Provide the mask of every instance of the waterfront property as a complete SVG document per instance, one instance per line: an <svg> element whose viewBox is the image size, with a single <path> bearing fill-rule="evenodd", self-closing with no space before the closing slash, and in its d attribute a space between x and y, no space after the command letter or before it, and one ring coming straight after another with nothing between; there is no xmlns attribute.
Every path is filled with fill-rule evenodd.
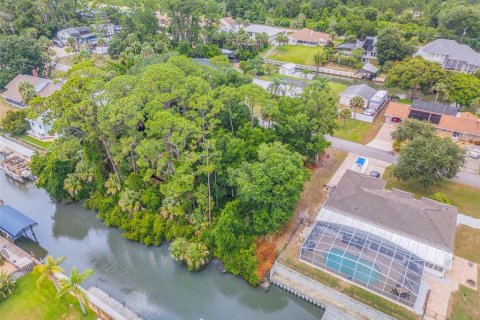
<svg viewBox="0 0 480 320"><path fill-rule="evenodd" d="M446 39L437 39L419 48L417 52L414 55L420 56L429 61L437 63L441 65L445 69L468 73L475 73L480 67L480 55L467 45L458 43L454 40Z"/></svg>
<svg viewBox="0 0 480 320"><path fill-rule="evenodd" d="M413 194L395 189L384 190L386 181L348 170L328 197L317 218L312 230L302 246L300 257L302 261L338 276L414 311L421 315L426 302L429 285L424 279L424 274L428 273L434 277L441 277L452 267L457 211L455 207L424 198L417 200L413 198Z"/></svg>
<svg viewBox="0 0 480 320"><path fill-rule="evenodd" d="M469 112L459 112L457 108L451 106L438 103L419 100L413 100L411 105L394 102L390 102L385 112L385 122L399 122L411 118L429 122L436 127L439 133L463 140L470 141L480 141L480 120L473 114Z"/></svg>
<svg viewBox="0 0 480 320"><path fill-rule="evenodd" d="M322 32L317 32L307 28L303 28L305 29L298 30L294 32L289 35L289 44L292 45L315 46L324 46L328 44L328 43L332 41L331 37L327 34Z"/></svg>
<svg viewBox="0 0 480 320"><path fill-rule="evenodd" d="M344 43L337 46L336 49L337 52L344 55L349 56L351 52L356 49L362 49L363 52L362 59L363 62L368 62L372 60L376 59L377 49L376 50L377 37L372 36L368 36L362 40L358 40L354 43Z"/></svg>

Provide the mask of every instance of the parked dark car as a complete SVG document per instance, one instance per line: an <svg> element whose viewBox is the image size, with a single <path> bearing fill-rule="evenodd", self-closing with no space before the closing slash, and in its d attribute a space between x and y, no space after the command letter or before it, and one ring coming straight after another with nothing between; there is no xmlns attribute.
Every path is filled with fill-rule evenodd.
<svg viewBox="0 0 480 320"><path fill-rule="evenodd" d="M380 178L381 177L381 173L377 171L371 171L370 174L370 176L377 178Z"/></svg>

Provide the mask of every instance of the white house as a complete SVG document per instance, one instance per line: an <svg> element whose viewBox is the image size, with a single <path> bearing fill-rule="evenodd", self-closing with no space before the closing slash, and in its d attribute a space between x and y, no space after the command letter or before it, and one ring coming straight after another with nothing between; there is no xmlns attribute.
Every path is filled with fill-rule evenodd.
<svg viewBox="0 0 480 320"><path fill-rule="evenodd" d="M30 130L27 131L27 135L28 134L38 139L43 140L49 140L54 139L58 137L58 134L51 134L50 132L52 128L51 124L45 122L44 116L41 116L37 118L32 120L33 119L27 119L27 121L30 125Z"/></svg>
<svg viewBox="0 0 480 320"><path fill-rule="evenodd" d="M288 32L285 30L280 29L270 26L254 24L253 24L243 28L247 33L250 37L254 38L256 34L266 33L268 37L270 42L274 43L275 42L275 38L278 33L282 33L286 34Z"/></svg>
<svg viewBox="0 0 480 320"><path fill-rule="evenodd" d="M480 67L480 55L467 45L463 44L460 44L453 40L443 39L438 39L419 48L413 56L420 56L429 61L440 64L444 69L448 69L460 72L471 73L475 73Z"/></svg>
<svg viewBox="0 0 480 320"><path fill-rule="evenodd" d="M354 85L350 86L342 92L340 94L340 104L347 106L350 106L351 99L356 96L360 96L364 101L363 108L364 109L368 108L370 101L377 92L378 91L365 84L360 84L358 85Z"/></svg>
<svg viewBox="0 0 480 320"><path fill-rule="evenodd" d="M296 65L292 63L287 63L283 65L279 68L279 73L283 75L290 75L294 73L295 71Z"/></svg>
<svg viewBox="0 0 480 320"><path fill-rule="evenodd" d="M219 20L219 28L221 31L228 32L236 32L239 30L239 26L235 20L231 17L225 17Z"/></svg>

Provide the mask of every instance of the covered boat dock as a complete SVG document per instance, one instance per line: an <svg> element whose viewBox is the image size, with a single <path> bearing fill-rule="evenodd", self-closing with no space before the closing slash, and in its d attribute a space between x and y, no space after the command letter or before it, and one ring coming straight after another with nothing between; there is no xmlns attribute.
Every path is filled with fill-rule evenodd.
<svg viewBox="0 0 480 320"><path fill-rule="evenodd" d="M9 205L4 205L0 204L0 234L12 242L24 235L28 238L27 232L29 228L35 240L37 241L36 237L33 231L33 227L37 226L38 223Z"/></svg>

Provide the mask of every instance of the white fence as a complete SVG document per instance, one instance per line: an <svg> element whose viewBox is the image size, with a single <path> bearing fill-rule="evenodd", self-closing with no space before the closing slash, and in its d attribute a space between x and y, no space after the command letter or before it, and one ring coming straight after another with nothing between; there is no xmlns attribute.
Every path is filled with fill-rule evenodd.
<svg viewBox="0 0 480 320"><path fill-rule="evenodd" d="M355 115L355 119L358 120L370 123L374 122L375 116L376 115L370 116L363 114L358 113ZM353 112L351 118L354 118Z"/></svg>

